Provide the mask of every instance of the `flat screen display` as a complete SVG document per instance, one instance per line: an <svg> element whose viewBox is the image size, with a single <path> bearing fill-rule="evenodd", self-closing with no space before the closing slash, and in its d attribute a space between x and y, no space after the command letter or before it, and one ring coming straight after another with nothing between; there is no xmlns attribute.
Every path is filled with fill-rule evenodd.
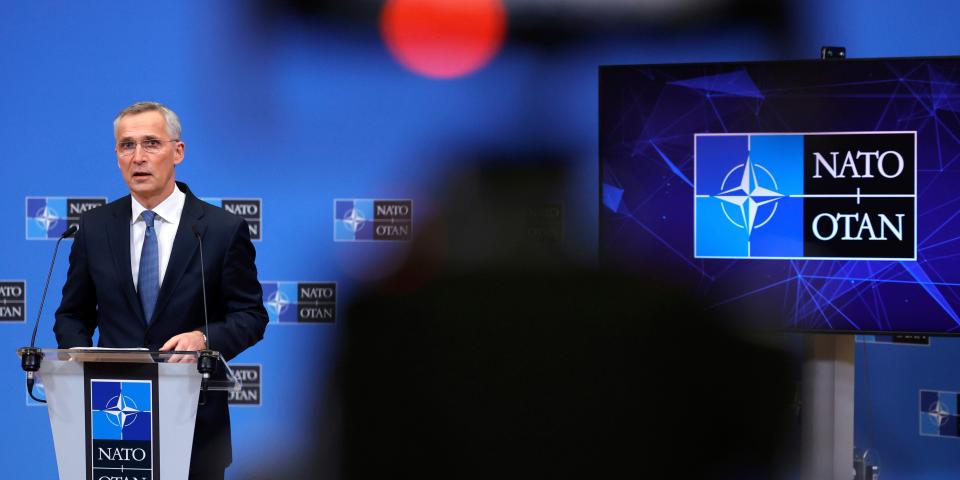
<svg viewBox="0 0 960 480"><path fill-rule="evenodd" d="M641 274L665 275L713 308L736 312L762 328L844 332L960 334L960 88L960 58L934 58L605 66L599 71L600 257L604 265Z"/></svg>

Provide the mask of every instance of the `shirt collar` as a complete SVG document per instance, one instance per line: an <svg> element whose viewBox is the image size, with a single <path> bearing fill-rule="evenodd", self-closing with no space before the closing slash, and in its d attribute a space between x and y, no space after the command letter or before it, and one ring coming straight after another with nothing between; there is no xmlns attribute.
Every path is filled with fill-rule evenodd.
<svg viewBox="0 0 960 480"><path fill-rule="evenodd" d="M161 220L166 223L174 224L178 224L182 213L185 202L185 195L175 183L173 192L152 210L157 214L157 219ZM141 215L143 211L147 210L131 195L131 204L132 208L131 225L138 221L142 221Z"/></svg>

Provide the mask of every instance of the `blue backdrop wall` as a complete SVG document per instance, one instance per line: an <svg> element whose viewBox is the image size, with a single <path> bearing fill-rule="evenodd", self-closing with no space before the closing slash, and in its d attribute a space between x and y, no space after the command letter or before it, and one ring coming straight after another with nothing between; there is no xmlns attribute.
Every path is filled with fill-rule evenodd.
<svg viewBox="0 0 960 480"><path fill-rule="evenodd" d="M785 33L754 19L692 22L692 26L644 24L640 32L594 31L551 47L508 34L506 43L488 65L467 76L445 80L426 78L402 68L384 45L375 17L353 22L317 14L308 21L290 16L297 10L264 18L262 4L243 2L12 2L0 17L0 144L4 147L0 163L0 279L26 282L26 321L0 322L0 350L10 354L0 373L0 408L7 437L0 454L5 476L56 477L46 409L27 402L13 350L27 342L53 241L28 239L27 197L119 197L127 193L113 157L111 121L119 108L146 98L166 103L181 114L187 157L176 173L199 195L211 199L261 199L262 239L255 243L262 282L336 282L338 306L363 286L387 274L406 257L407 242L335 242L334 199L411 199L413 232L437 207L436 187L448 173L467 163L471 148L521 152L532 147L566 152L573 173L564 198L564 248L573 256L590 262L596 250L597 173L596 66L606 64L810 58L822 44L846 45L852 57L960 54L960 41L951 22L960 7L949 1L920 2L908 8L860 0L839 4L820 0L783 4ZM953 371L960 344L956 339L936 339L927 347L866 343L858 344L857 444L880 452L885 478L951 478L960 467L960 438L925 434L921 391L958 392L960 384ZM307 418L324 406L316 388L328 379L339 327L350 320L340 314L332 324L270 324L264 341L235 359L236 364L261 366L260 406L233 406L234 463L227 476L241 479L270 461L283 461L308 445ZM67 264L63 256L56 267L38 342L53 346L52 322ZM289 352L296 357L319 356L326 362L289 363Z"/></svg>

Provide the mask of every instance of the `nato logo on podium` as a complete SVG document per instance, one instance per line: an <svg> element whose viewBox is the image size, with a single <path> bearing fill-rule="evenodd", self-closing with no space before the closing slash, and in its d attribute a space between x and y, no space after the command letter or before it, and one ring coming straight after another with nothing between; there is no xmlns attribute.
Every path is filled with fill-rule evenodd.
<svg viewBox="0 0 960 480"><path fill-rule="evenodd" d="M152 419L152 385L150 381L138 380L97 380L91 380L90 391L91 461L94 478L113 477L122 472L135 475L152 473L154 469Z"/></svg>

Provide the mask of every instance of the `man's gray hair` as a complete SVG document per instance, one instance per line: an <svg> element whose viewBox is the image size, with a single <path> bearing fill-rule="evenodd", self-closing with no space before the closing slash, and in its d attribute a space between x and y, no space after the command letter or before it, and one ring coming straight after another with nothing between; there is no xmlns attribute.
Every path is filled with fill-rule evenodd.
<svg viewBox="0 0 960 480"><path fill-rule="evenodd" d="M181 133L181 127L179 119L176 113L164 105L158 102L143 101L132 104L119 112L114 121L114 129L115 137L117 136L119 123L120 119L125 116L152 111L158 111L163 115L166 125L166 129L172 140L179 140Z"/></svg>

